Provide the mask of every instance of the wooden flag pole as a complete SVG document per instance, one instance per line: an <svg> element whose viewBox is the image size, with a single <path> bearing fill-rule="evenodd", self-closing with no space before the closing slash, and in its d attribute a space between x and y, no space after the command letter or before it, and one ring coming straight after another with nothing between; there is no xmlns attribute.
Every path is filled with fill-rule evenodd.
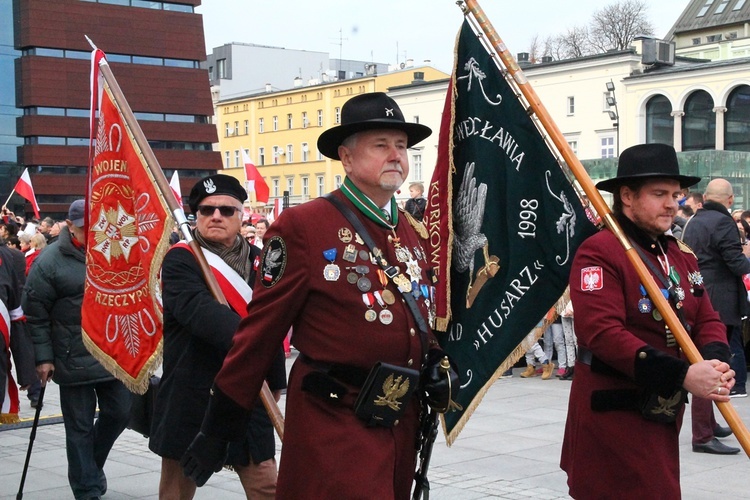
<svg viewBox="0 0 750 500"><path fill-rule="evenodd" d="M531 86L526 77L484 13L476 0L458 1L459 5L486 37L494 51L493 58L506 69L541 124L586 194L607 227L617 237L655 305L663 317L689 362L696 363L703 360L701 355L675 314L635 249L616 221L610 209L594 185L589 176ZM717 406L735 435L746 454L750 457L750 433L730 402L716 402Z"/></svg>
<svg viewBox="0 0 750 500"><path fill-rule="evenodd" d="M204 278L212 294L220 304L228 305L221 289L197 242L193 238L182 207L177 201L172 193L171 188L129 105L106 60L101 58L99 67L113 95L114 100L121 111L124 121L134 138L156 183L158 190L174 216L199 265ZM273 423L279 437L283 442L284 424L284 419L272 393L264 380L260 395L263 403Z"/></svg>

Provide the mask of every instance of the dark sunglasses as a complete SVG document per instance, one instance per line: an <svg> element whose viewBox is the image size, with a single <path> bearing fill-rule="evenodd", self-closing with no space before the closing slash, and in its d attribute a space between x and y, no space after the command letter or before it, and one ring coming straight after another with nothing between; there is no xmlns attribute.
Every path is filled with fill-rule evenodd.
<svg viewBox="0 0 750 500"><path fill-rule="evenodd" d="M241 210L234 206L224 206L202 205L198 205L198 211L202 216L209 217L213 215L218 208L221 216L226 217L230 217Z"/></svg>

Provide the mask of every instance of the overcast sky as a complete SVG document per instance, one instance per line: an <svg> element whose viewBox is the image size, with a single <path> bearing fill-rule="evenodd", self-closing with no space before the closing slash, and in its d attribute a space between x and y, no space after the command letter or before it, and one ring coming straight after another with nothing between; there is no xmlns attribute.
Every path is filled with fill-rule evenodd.
<svg viewBox="0 0 750 500"><path fill-rule="evenodd" d="M419 63L429 58L437 69L450 72L455 36L462 21L462 13L453 0L274 0L270 1L246 0L203 0L203 4L195 10L204 17L207 53L213 48L231 42L242 42L306 50L327 52L334 58L374 61L391 64L410 58ZM594 11L610 3L602 0L480 0L480 5L512 54L528 50L532 38L536 33L543 39L547 36L564 32L567 28L588 23ZM646 0L648 17L655 26L657 38L664 36L688 4L689 0Z"/></svg>

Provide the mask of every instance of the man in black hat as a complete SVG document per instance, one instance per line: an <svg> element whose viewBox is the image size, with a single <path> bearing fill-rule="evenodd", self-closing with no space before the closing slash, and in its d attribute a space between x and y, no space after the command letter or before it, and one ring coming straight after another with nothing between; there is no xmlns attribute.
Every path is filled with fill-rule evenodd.
<svg viewBox="0 0 750 500"><path fill-rule="evenodd" d="M248 195L236 178L225 175L212 175L197 182L191 191L188 203L197 218L194 234L230 306L221 305L212 295L206 284L190 247L184 242L175 243L165 257L162 268L164 319L163 373L156 402L149 448L163 458L159 490L160 498L193 498L197 484L183 475L179 460L198 431L209 399L210 387L227 354L240 319L246 315L246 306L252 297L260 251L240 236L242 217L242 204ZM229 449L229 455L222 464L231 465L238 474L248 498L274 498L276 475L274 429L265 410L260 403L252 409L252 416L243 429L239 441ZM277 356L269 374L269 387L277 392L285 387L284 353L277 348Z"/></svg>
<svg viewBox="0 0 750 500"><path fill-rule="evenodd" d="M328 196L284 211L266 233L258 286L246 320L241 323L230 352L214 383L213 394L202 429L184 458L185 472L202 484L218 466L227 441L234 440L245 415L257 397L263 374L291 326L293 341L300 354L291 372L286 405L285 428L277 491L278 498L407 498L414 478L415 444L419 429L420 397L413 393L417 386L430 404L444 412L460 384L454 371L437 369L443 356L425 319L433 315L427 255L423 246L428 233L415 230L422 226L399 210L393 195L408 176L407 148L430 135L430 128L405 121L396 103L382 92L356 96L343 105L341 125L325 131L317 142L322 154L341 161L347 175L342 187ZM340 209L351 212L349 220Z"/></svg>
<svg viewBox="0 0 750 500"><path fill-rule="evenodd" d="M586 312L575 316L579 355L571 391L560 467L567 471L570 496L576 498L630 498L649 497L680 498L678 437L687 392L716 401L729 401L729 392L734 384L734 373L728 365L729 353L724 327L704 291L703 281L695 257L688 247L665 233L670 227L677 208L676 200L681 188L696 184L701 178L680 175L674 148L661 144L633 146L623 151L619 159L617 177L598 183L596 187L614 193L614 217L638 252L706 360L692 365L684 359L672 334L647 294L616 236L611 231L603 231L585 241L578 250L571 270L570 291L574 309Z"/></svg>

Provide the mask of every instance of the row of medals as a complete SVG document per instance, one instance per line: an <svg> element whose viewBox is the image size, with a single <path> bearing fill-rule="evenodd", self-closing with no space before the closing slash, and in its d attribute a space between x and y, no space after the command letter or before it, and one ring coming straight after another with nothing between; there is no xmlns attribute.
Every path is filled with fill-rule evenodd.
<svg viewBox="0 0 750 500"><path fill-rule="evenodd" d="M684 289L680 286L680 277L673 265L671 266L669 276L672 286L668 289L661 288L660 290L665 299L669 301L671 295L670 290L674 291L675 305L675 309L681 309L686 295ZM638 311L644 314L651 314L655 321L660 321L664 320L658 309L654 308L651 300L647 296L646 288L641 283L640 288L640 292L642 296L638 303ZM696 295L696 290L703 286L703 277L699 271L688 273L688 280L691 286L690 292ZM667 347L677 347L677 342L673 334L665 322L666 344Z"/></svg>
<svg viewBox="0 0 750 500"><path fill-rule="evenodd" d="M394 317L388 306L395 304L396 298L393 293L387 289L388 278L383 269L378 266L377 255L386 267L388 265L379 248L373 248L374 255L365 249L358 250L352 240L361 245L365 244L358 233L352 234L351 230L345 227L338 230L338 239L346 245L341 259L355 265L345 266L347 282L355 286L362 294L362 301L367 307L364 316L369 323L378 320L385 325L392 324ZM412 250L401 245L399 238L388 235L389 242L393 245L397 260L405 265L407 277L402 271L392 279L402 293L411 293L416 299L423 298L428 311L432 314L430 297L434 293L433 288L425 284L420 284L422 270L418 260L426 260L426 255L422 249L416 246ZM328 281L338 281L341 275L341 268L335 263L338 253L336 247L323 251L324 258L330 262L323 269L324 279ZM382 289L372 291L372 280L367 276L370 272L370 265L374 266ZM378 313L375 309L376 304L382 308Z"/></svg>

